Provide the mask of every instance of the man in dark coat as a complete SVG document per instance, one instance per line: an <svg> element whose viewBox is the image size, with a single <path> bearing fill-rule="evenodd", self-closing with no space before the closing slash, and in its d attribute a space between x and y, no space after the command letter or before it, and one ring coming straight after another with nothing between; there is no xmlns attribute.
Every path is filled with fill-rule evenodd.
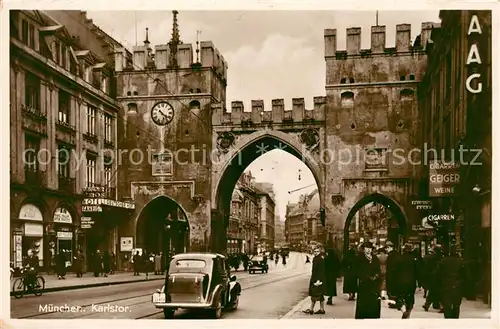
<svg viewBox="0 0 500 329"><path fill-rule="evenodd" d="M355 270L356 276L359 281L358 290L358 295L356 303L355 319L373 319L380 318L381 308L380 286L381 284L381 272L379 259L373 253L373 246L371 242L366 242L363 244L364 254L359 256L356 262Z"/></svg>
<svg viewBox="0 0 500 329"><path fill-rule="evenodd" d="M134 254L132 261L133 259L134 276L136 276L140 275L141 264L142 258L138 251L137 250L135 256Z"/></svg>
<svg viewBox="0 0 500 329"><path fill-rule="evenodd" d="M404 319L409 318L415 302L415 292L417 285L417 265L411 244L406 244L403 248L403 254L401 255L397 264L398 276L398 302L406 307L402 317Z"/></svg>
<svg viewBox="0 0 500 329"><path fill-rule="evenodd" d="M351 245L349 250L345 254L342 261L343 274L344 278L343 283L343 293L349 294L349 300L355 300L355 295L357 291L357 280L355 270L355 264L357 255L355 246Z"/></svg>
<svg viewBox="0 0 500 329"><path fill-rule="evenodd" d="M387 294L390 300L396 301L396 304L389 304L391 308L396 308L401 306L397 305L399 301L397 297L399 294L398 290L397 277L398 279L397 264L400 256L401 256L399 252L393 249L393 244L389 241L386 246L387 254L388 254L386 264L386 282Z"/></svg>
<svg viewBox="0 0 500 329"><path fill-rule="evenodd" d="M111 270L111 259L110 255L108 251L105 251L103 254L102 260L103 268L103 273L105 277L107 277Z"/></svg>
<svg viewBox="0 0 500 329"><path fill-rule="evenodd" d="M312 264L312 272L309 285L309 295L311 298L311 305L309 309L303 311L304 313L309 314L325 314L324 303L324 296L326 293L326 278L325 261L320 249L316 247L314 251L314 256ZM314 305L319 301L320 305L320 309L314 313Z"/></svg>
<svg viewBox="0 0 500 329"><path fill-rule="evenodd" d="M61 250L56 256L56 268L58 279L65 279L66 271L66 264L67 258L66 260L65 250Z"/></svg>
<svg viewBox="0 0 500 329"><path fill-rule="evenodd" d="M442 248L440 245L436 245L432 253L427 257L425 261L426 267L425 271L429 274L428 287L428 291L425 303L423 307L427 312L431 304L434 309L440 309L440 293L439 284L436 277L436 273L437 265L442 258Z"/></svg>
<svg viewBox="0 0 500 329"><path fill-rule="evenodd" d="M102 258L101 254L99 250L97 250L94 254L92 258L92 264L94 275L94 277L98 277L102 271Z"/></svg>
<svg viewBox="0 0 500 329"><path fill-rule="evenodd" d="M457 255L455 248L450 249L450 255L443 258L438 262L435 274L436 276L436 283L440 290L440 294L444 312L444 318L452 318L457 319L459 318L461 302L464 295L464 290L466 279L466 272L465 265L461 259Z"/></svg>
<svg viewBox="0 0 500 329"><path fill-rule="evenodd" d="M74 266L76 274L76 276L80 278L83 277L84 258L83 252L79 249L78 249L76 254L74 257Z"/></svg>
<svg viewBox="0 0 500 329"><path fill-rule="evenodd" d="M328 298L327 305L333 305L333 297L337 297L337 279L340 274L340 261L337 254L333 248L329 248L326 252L325 262L326 274L326 295Z"/></svg>

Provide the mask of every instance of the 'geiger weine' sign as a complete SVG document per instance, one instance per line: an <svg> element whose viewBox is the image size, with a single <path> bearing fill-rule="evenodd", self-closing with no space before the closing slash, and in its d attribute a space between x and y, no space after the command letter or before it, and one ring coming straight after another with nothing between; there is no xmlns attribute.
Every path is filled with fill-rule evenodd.
<svg viewBox="0 0 500 329"><path fill-rule="evenodd" d="M467 58L466 65L470 68L468 76L466 80L466 88L468 92L475 94L481 93L483 89L483 85L482 80L483 78L479 72L482 61L479 49L478 41L483 32L477 15L473 14L471 17L468 28L467 35L468 39L471 44L469 49Z"/></svg>

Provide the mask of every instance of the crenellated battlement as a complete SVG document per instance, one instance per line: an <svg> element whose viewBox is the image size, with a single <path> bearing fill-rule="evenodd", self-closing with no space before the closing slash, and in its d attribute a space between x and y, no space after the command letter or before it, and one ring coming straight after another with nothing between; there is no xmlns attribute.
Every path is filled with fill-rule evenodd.
<svg viewBox="0 0 500 329"><path fill-rule="evenodd" d="M425 22L421 24L421 34L415 40L413 46L411 43L411 24L396 24L395 48L386 48L386 26L371 26L371 45L370 49L361 49L361 35L362 31L360 27L351 27L346 29L346 46L345 50L339 50L337 42L337 29L324 29L325 58L341 59L345 59L350 56L360 56L365 57L377 54L386 54L403 53L419 51L424 51L429 40L432 29L437 23Z"/></svg>
<svg viewBox="0 0 500 329"><path fill-rule="evenodd" d="M133 47L133 58L131 67L126 61L126 53L125 49L115 49L115 70L119 72L125 70L139 71L149 69L163 70L169 68L171 53L171 46L168 44L155 45L154 49L147 44ZM179 69L188 69L193 67L212 68L219 74L227 79L227 72L228 66L226 61L211 41L201 41L199 48L199 61L197 64L196 48L191 44L185 43L177 45L177 63Z"/></svg>
<svg viewBox="0 0 500 329"><path fill-rule="evenodd" d="M212 125L240 125L263 124L269 123L278 124L288 124L319 121L325 120L325 112L326 96L314 97L314 108L311 110L306 110L304 98L292 98L292 109L285 111L284 99L273 99L271 102L271 108L265 109L264 100L251 100L251 111L244 111L244 105L242 101L231 101L231 112L227 111L222 103L216 103L212 104Z"/></svg>

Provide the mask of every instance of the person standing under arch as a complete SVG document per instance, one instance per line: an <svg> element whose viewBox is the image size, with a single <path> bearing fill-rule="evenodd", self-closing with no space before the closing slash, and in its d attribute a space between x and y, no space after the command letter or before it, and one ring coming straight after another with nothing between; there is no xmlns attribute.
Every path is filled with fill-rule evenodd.
<svg viewBox="0 0 500 329"><path fill-rule="evenodd" d="M326 296L328 296L327 305L333 305L333 297L337 297L337 279L340 274L340 262L339 258L337 254L333 248L330 248L326 250L325 262L326 276Z"/></svg>
<svg viewBox="0 0 500 329"><path fill-rule="evenodd" d="M343 293L349 294L349 301L355 300L357 289L357 280L355 270L355 266L357 255L355 246L352 243L349 249L345 254L342 261L343 277L344 277L343 282Z"/></svg>

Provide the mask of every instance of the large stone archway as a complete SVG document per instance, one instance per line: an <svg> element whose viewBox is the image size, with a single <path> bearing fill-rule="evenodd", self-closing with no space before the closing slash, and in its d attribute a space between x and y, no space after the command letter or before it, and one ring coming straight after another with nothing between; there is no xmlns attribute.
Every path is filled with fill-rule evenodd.
<svg viewBox="0 0 500 329"><path fill-rule="evenodd" d="M184 209L174 200L167 196L162 195L154 198L142 208L136 222L136 247L157 254L160 252L167 253L180 253L190 250L189 241L189 222L188 215Z"/></svg>
<svg viewBox="0 0 500 329"><path fill-rule="evenodd" d="M361 208L370 203L378 203L382 205L388 209L391 213L395 219L398 225L399 232L403 234L408 232L409 226L411 230L411 222L409 222L404 210L402 206L396 201L390 197L386 195L375 192L371 194L366 194L359 199L350 209L345 220L344 226L343 239L343 250L347 250L349 246L349 230L353 219L355 215Z"/></svg>
<svg viewBox="0 0 500 329"><path fill-rule="evenodd" d="M315 158L319 153L315 154L308 151L306 147L297 139L297 134L289 133L277 130L263 129L247 134L238 136L234 136L232 147L225 150L227 152L219 152L219 157L217 162L213 161L212 180L212 227L211 232L215 235L213 241L213 248L224 252L226 231L228 223L228 215L230 211L230 204L233 191L237 181L246 168L255 160L267 152L273 150L278 149L293 155L305 164L310 169L318 187L320 199L320 207L324 208L324 172L317 158Z"/></svg>

